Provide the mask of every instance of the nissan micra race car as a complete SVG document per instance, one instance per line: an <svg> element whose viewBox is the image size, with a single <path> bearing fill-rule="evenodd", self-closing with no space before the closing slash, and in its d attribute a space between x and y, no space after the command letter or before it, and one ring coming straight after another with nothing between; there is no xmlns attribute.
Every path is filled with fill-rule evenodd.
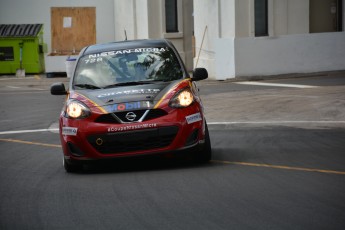
<svg viewBox="0 0 345 230"><path fill-rule="evenodd" d="M63 150L63 160L65 171L70 172L80 170L85 161L154 154L178 153L191 154L200 162L208 162L211 158L211 144L202 104L195 81L206 79L208 74L205 68L196 68L190 76L173 44L166 40L135 40L93 45L84 48L80 53L67 91L63 83L56 83L51 86L51 95L67 95L65 104L62 110L59 121L60 138Z"/></svg>

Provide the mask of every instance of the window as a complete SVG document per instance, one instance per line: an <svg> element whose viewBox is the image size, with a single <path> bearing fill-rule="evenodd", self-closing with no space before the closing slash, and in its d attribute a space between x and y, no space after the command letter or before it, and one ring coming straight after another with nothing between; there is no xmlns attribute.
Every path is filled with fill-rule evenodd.
<svg viewBox="0 0 345 230"><path fill-rule="evenodd" d="M14 54L13 47L0 47L0 61L14 61Z"/></svg>
<svg viewBox="0 0 345 230"><path fill-rule="evenodd" d="M177 0L165 0L165 13L166 31L168 33L175 33L179 32L178 27L178 13Z"/></svg>
<svg viewBox="0 0 345 230"><path fill-rule="evenodd" d="M162 25L163 37L169 39L183 38L183 10L182 6L183 6L182 0L164 0L162 6Z"/></svg>
<svg viewBox="0 0 345 230"><path fill-rule="evenodd" d="M255 35L256 37L261 36L268 36L268 0L255 0Z"/></svg>

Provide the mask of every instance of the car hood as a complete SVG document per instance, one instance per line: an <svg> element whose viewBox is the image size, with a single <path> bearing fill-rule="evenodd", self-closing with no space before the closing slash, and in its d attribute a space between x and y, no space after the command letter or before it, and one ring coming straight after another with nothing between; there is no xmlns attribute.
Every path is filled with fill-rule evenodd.
<svg viewBox="0 0 345 230"><path fill-rule="evenodd" d="M104 112L110 112L132 110L153 108L165 95L173 89L179 88L180 83L187 80L176 80L178 81L166 82L160 82L141 85L131 86L123 86L106 89L94 90L76 90L70 92L70 98L79 100L86 104L90 107L101 107Z"/></svg>

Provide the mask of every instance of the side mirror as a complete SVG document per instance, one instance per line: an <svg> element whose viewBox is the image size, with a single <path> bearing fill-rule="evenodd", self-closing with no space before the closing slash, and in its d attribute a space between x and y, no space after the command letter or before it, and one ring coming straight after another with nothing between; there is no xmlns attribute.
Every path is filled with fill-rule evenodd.
<svg viewBox="0 0 345 230"><path fill-rule="evenodd" d="M52 95L66 95L67 93L66 88L65 90L65 85L62 83L55 83L51 86L51 90L50 90Z"/></svg>
<svg viewBox="0 0 345 230"><path fill-rule="evenodd" d="M194 81L198 81L203 80L208 78L208 73L206 69L204 68L196 68L195 70L194 68L192 79Z"/></svg>

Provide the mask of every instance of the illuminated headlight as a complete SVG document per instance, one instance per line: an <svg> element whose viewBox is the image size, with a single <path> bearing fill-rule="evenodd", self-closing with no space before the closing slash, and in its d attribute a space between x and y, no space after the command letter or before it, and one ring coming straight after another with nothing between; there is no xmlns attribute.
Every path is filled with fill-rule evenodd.
<svg viewBox="0 0 345 230"><path fill-rule="evenodd" d="M172 98L170 102L170 106L176 108L182 108L190 106L194 101L194 97L192 93L189 88L187 88L180 91Z"/></svg>
<svg viewBox="0 0 345 230"><path fill-rule="evenodd" d="M87 106L80 102L75 100L71 100L67 102L66 109L66 116L69 118L76 119L80 119L88 117L90 114L90 110Z"/></svg>

